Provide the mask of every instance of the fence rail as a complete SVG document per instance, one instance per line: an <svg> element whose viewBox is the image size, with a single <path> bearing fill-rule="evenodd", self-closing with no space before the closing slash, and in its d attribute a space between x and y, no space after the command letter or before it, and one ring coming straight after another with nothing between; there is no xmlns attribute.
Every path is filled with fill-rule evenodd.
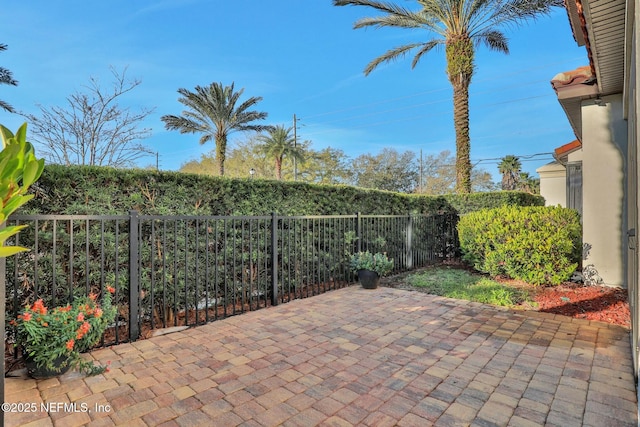
<svg viewBox="0 0 640 427"><path fill-rule="evenodd" d="M23 306L41 297L47 305L60 305L81 294L101 293L108 284L116 288L115 301L118 307L117 322L104 337L103 346L136 340L147 330L182 325L191 326L347 286L355 280L348 266L349 255L359 250L384 251L395 262L394 272L410 270L453 254L456 248L455 215L412 215L280 216L275 214L264 216L170 216L145 215L132 211L126 215L13 215L7 224L28 224L10 243L32 249L6 260L7 318L15 318Z"/></svg>

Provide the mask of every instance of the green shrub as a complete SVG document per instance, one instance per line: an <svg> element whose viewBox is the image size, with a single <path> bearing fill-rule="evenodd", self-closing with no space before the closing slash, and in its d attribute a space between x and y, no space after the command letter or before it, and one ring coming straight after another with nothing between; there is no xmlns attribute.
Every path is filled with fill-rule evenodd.
<svg viewBox="0 0 640 427"><path fill-rule="evenodd" d="M570 277L577 267L581 256L581 227L578 213L574 210L558 207L502 207L469 213L461 218L458 224L458 233L463 259L480 271L496 276L501 275L535 284L558 284Z"/></svg>

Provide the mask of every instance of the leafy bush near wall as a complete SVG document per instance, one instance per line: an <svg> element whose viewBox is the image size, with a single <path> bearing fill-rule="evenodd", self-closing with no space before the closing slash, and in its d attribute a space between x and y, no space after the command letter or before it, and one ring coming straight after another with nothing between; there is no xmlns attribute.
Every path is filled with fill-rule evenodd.
<svg viewBox="0 0 640 427"><path fill-rule="evenodd" d="M516 192L477 193L469 195L428 196L404 194L342 186L329 186L271 180L233 179L172 172L159 172L148 170L128 170L99 167L49 165L45 167L44 173L33 190L36 196L21 213L59 214L124 214L133 209L143 214L176 215L264 215L275 212L281 215L344 215L359 212L366 214L392 214L465 213L480 209L509 205L544 205L542 197Z"/></svg>
<svg viewBox="0 0 640 427"><path fill-rule="evenodd" d="M581 252L581 226L578 213L570 209L558 207L515 207L511 206L473 212L463 216L458 223L458 234L463 258L478 270L495 276L502 275L534 284L558 284L568 279L578 266Z"/></svg>

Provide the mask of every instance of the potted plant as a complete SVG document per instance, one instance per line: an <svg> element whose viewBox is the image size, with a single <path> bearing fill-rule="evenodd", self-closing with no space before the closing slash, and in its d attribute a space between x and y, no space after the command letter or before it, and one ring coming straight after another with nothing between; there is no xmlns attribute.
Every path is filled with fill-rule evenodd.
<svg viewBox="0 0 640 427"><path fill-rule="evenodd" d="M16 343L22 350L28 374L34 378L46 378L62 374L71 368L75 368L88 375L94 375L105 372L108 368L82 359L80 353L89 350L100 340L107 326L113 323L116 313L116 308L111 301L111 293L115 291L112 287L107 286L108 293L104 291L101 304L95 294L74 299L72 303L50 309L45 306L41 298L31 305L25 307L21 314L12 323L17 329Z"/></svg>
<svg viewBox="0 0 640 427"><path fill-rule="evenodd" d="M385 253L372 253L368 251L360 251L351 256L350 263L351 269L358 274L358 279L359 281L365 289L373 289L377 288L380 278L386 275L392 271L394 265L393 260L389 259Z"/></svg>

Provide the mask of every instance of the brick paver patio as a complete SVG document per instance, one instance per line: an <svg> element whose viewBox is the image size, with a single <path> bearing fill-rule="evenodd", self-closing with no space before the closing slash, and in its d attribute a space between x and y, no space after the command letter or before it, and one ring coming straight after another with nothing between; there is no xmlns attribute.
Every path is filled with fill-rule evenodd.
<svg viewBox="0 0 640 427"><path fill-rule="evenodd" d="M230 318L196 328L93 352L91 356L103 362L111 361L111 373L86 378L72 372L55 379L37 381L23 378L6 379L6 401L27 403L36 411L4 414L6 426L224 426L465 426L637 426L637 406L628 330L616 326L533 312L515 312L484 305L388 288L367 291L356 286ZM38 405L48 403L48 413Z"/></svg>

